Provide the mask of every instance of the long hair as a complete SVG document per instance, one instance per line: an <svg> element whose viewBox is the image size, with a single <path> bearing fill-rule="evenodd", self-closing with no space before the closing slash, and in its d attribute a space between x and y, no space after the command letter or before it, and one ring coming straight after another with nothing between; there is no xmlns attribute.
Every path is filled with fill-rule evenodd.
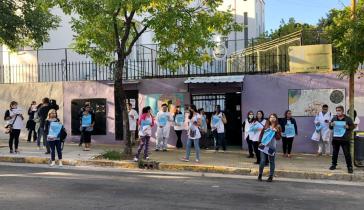
<svg viewBox="0 0 364 210"><path fill-rule="evenodd" d="M259 120L258 117L258 113L261 113L262 115L261 121L262 120L264 120L264 112L261 110L259 110L258 112L257 110L256 117L257 122Z"/></svg>
<svg viewBox="0 0 364 210"><path fill-rule="evenodd" d="M57 120L58 116L57 111L54 109L50 109L48 112L47 116L47 120L51 119L50 116L52 112L55 112L56 113L56 117L55 117Z"/></svg>
<svg viewBox="0 0 364 210"><path fill-rule="evenodd" d="M197 113L197 109L195 105L192 104L191 106L190 104L190 111L188 119L192 119L193 115L193 112L191 110L192 110L196 113Z"/></svg>
<svg viewBox="0 0 364 210"><path fill-rule="evenodd" d="M266 124L266 128L270 127L271 126L275 127L275 128L279 126L278 117L276 113L271 113L273 114L270 114ZM274 126L270 121L270 117L273 116L276 118L276 123L275 121Z"/></svg>
<svg viewBox="0 0 364 210"><path fill-rule="evenodd" d="M254 112L253 111L249 111L247 114L248 123L249 122L253 122L255 120L254 116ZM253 118L251 119L249 119L249 115L252 114L253 116Z"/></svg>
<svg viewBox="0 0 364 210"><path fill-rule="evenodd" d="M286 110L284 114L285 119L287 119L287 116L288 112L291 112L291 110Z"/></svg>

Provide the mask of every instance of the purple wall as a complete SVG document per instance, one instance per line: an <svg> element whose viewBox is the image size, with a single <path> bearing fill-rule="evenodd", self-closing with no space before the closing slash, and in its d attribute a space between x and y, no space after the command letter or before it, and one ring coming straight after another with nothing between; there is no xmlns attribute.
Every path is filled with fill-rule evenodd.
<svg viewBox="0 0 364 210"><path fill-rule="evenodd" d="M286 74L264 75L249 75L245 77L242 96L242 107L243 117L250 110L256 111L262 109L266 115L273 113L277 113L281 118L288 107L288 89L299 89L332 88L346 88L346 95L348 99L348 93L347 88L348 80L344 79L342 80L338 79L336 74L332 73L330 74ZM316 153L317 147L316 143L312 142L310 139L313 132L313 117L296 117L299 135L295 138L293 149L294 152L299 152ZM364 79L360 80L356 80L355 105L361 120L363 121L364 109ZM360 130L364 130L364 123L361 123Z"/></svg>

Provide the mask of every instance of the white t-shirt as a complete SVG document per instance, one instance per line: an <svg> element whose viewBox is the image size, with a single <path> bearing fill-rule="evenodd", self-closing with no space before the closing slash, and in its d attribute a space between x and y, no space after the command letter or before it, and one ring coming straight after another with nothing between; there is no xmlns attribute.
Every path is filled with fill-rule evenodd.
<svg viewBox="0 0 364 210"><path fill-rule="evenodd" d="M353 123L357 125L355 129L352 131L359 131L359 127L360 121L359 117L357 116L354 121L355 122Z"/></svg>
<svg viewBox="0 0 364 210"><path fill-rule="evenodd" d="M137 110L131 109L128 114L129 116L129 127L130 131L135 131L136 129L137 119L138 121L139 116L137 112L135 111Z"/></svg>
<svg viewBox="0 0 364 210"><path fill-rule="evenodd" d="M23 121L21 117L21 116L18 115L16 118L16 121L14 122L15 119L15 115L18 114L22 114L22 110L18 108L19 109L15 109L9 110L10 114L10 117L14 116L14 118L11 119L7 121L7 124L13 124L13 129L21 129L19 130L23 129Z"/></svg>
<svg viewBox="0 0 364 210"><path fill-rule="evenodd" d="M158 112L156 117L157 131L156 135L157 137L161 137L168 138L169 136L171 124L172 120L173 122L173 118L171 114L172 113L166 112L161 111L159 112ZM166 118L166 125L160 125L160 119L162 118Z"/></svg>
<svg viewBox="0 0 364 210"><path fill-rule="evenodd" d="M225 131L224 124L222 120L223 114L222 112L217 115L215 113L212 117L211 121L211 125L212 131L216 130L217 128L217 132L220 133L224 133ZM217 122L218 123L214 123L214 118L218 119Z"/></svg>
<svg viewBox="0 0 364 210"><path fill-rule="evenodd" d="M195 121L197 123L200 118L201 120L201 115L199 114L195 114L195 116L193 116L189 122L189 130L188 134L190 139L199 139L201 138L201 134L199 129L198 126L194 125ZM196 132L195 136L193 137L190 136L190 130Z"/></svg>
<svg viewBox="0 0 364 210"><path fill-rule="evenodd" d="M260 123L263 128L261 129L263 130L250 134L249 133L250 140L255 141L253 142L258 142L259 140L259 139L261 132L263 132L264 127L266 123L266 120L265 119L261 122L256 121L256 123Z"/></svg>

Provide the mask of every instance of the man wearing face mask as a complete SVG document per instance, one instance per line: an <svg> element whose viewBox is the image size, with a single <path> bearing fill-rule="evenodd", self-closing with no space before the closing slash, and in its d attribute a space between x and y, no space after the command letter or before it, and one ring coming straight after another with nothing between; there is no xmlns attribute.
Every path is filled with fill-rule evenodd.
<svg viewBox="0 0 364 210"><path fill-rule="evenodd" d="M331 130L334 129L334 133L332 143L333 148L332 165L329 170L335 170L337 165L337 161L340 148L341 147L344 153L345 158L348 170L348 173L353 173L352 158L351 160L350 149L350 141L354 127L355 127L353 122L351 118L350 117L345 115L344 108L343 106L340 106L336 107L337 116L334 116L329 126ZM340 130L341 126L343 126L342 129L341 128Z"/></svg>

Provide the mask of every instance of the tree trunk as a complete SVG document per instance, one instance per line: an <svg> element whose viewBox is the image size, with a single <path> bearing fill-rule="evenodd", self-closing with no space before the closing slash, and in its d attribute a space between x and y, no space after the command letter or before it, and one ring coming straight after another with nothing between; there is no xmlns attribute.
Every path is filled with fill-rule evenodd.
<svg viewBox="0 0 364 210"><path fill-rule="evenodd" d="M128 114L126 106L126 96L125 91L123 87L123 80L122 82L123 74L123 70L125 62L123 56L122 56L118 54L118 59L116 64L115 73L114 91L115 111L115 135L117 140L121 140L125 141L125 146L124 153L127 155L131 155L132 151L130 139L129 122ZM121 135L121 131L123 131L123 135Z"/></svg>
<svg viewBox="0 0 364 210"><path fill-rule="evenodd" d="M349 80L349 108L350 112L349 113L350 117L354 122L354 105L355 87L355 71L351 71L350 73ZM354 135L352 135L351 141L351 145L350 149L351 155L353 159L353 161L355 161L354 156Z"/></svg>

